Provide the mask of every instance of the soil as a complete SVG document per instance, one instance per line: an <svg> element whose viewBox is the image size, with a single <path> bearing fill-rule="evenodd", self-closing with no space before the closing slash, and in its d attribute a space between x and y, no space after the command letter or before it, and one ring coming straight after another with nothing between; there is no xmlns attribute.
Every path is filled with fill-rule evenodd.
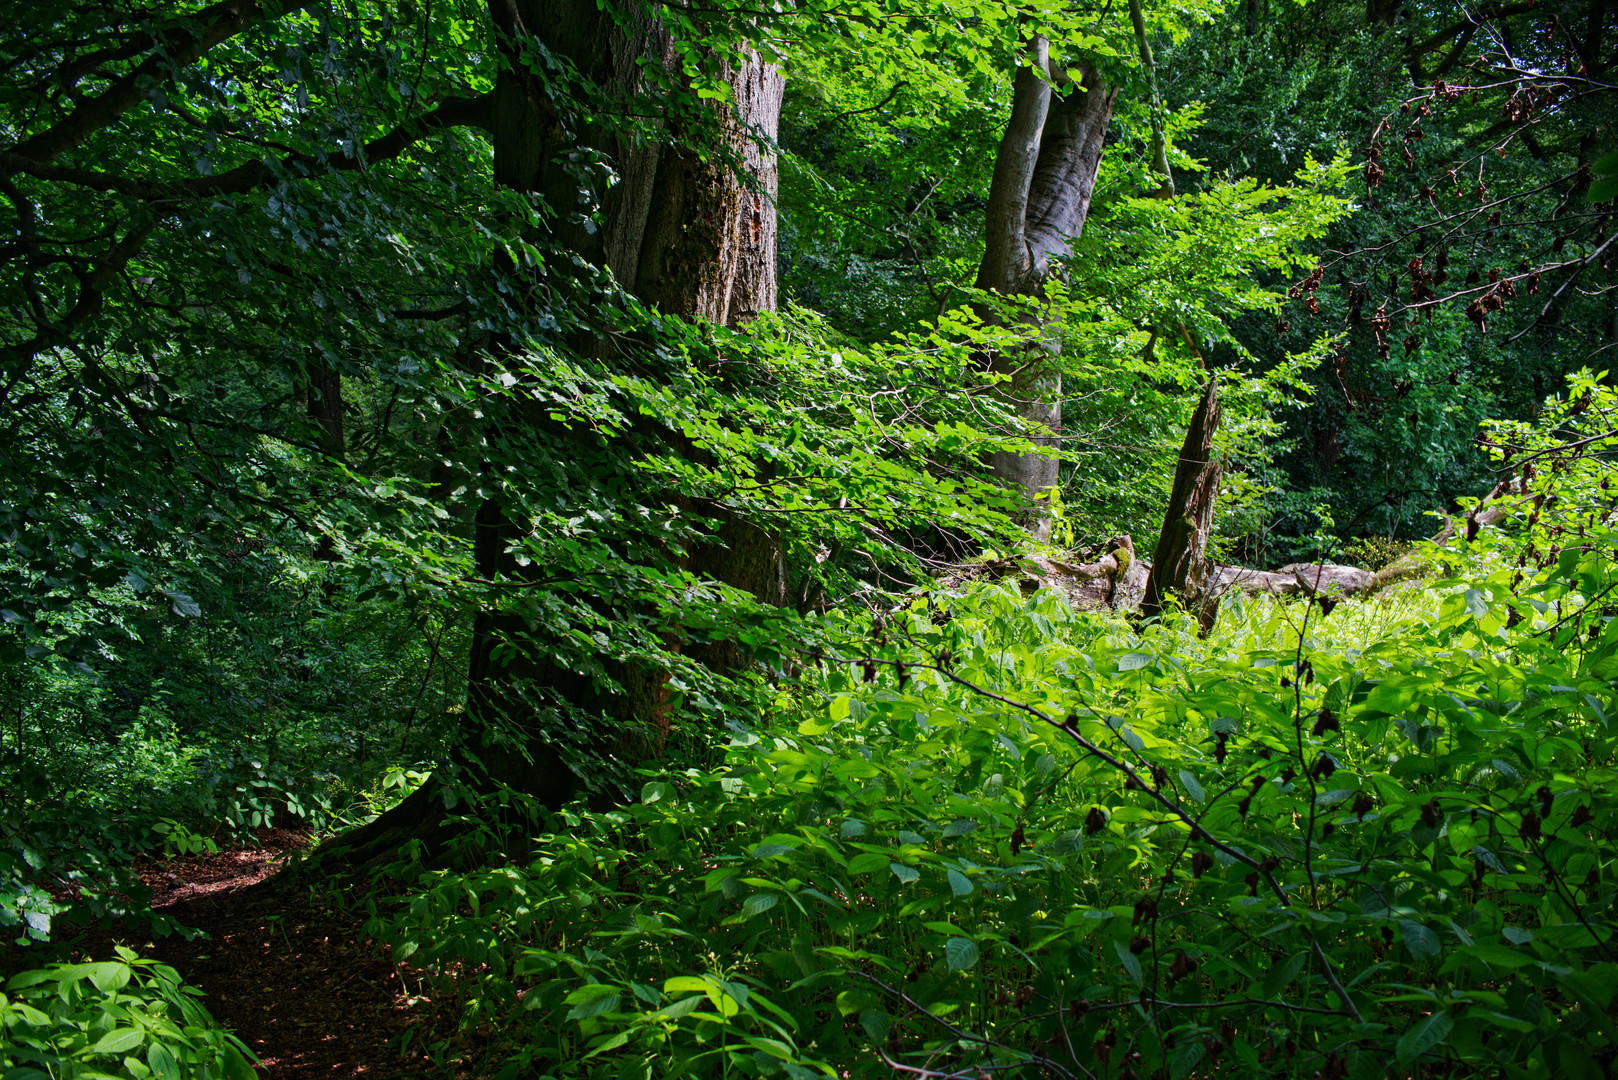
<svg viewBox="0 0 1618 1080"><path fill-rule="evenodd" d="M88 932L75 945L73 959L108 959L116 942L174 967L186 982L204 991L203 1005L258 1055L260 1080L286 1080L425 1077L435 1071L424 1061L407 1062L399 1050L402 1033L414 1024L436 1025L430 1004L408 998L390 962L361 934L363 915L324 901L311 884L275 880L287 853L307 846L308 837L288 830L267 830L258 836L260 846L136 865L135 869L154 892L152 907L205 934L188 941L176 934L157 939L119 927Z"/></svg>

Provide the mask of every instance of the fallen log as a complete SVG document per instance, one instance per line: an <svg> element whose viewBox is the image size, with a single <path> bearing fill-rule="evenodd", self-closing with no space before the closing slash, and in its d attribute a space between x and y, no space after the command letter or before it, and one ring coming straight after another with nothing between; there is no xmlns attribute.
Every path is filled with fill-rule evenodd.
<svg viewBox="0 0 1618 1080"><path fill-rule="evenodd" d="M1081 610L1139 611L1147 589L1152 564L1136 557L1132 538L1125 534L1108 540L1100 549L1106 553L1090 561L1069 561L1042 555L1020 555L962 567L945 579L946 586L957 586L978 577L1000 578L1015 575L1023 592L1029 595L1044 587L1058 591L1070 605ZM1295 563L1270 571L1227 565L1214 565L1207 580L1207 594L1214 599L1234 590L1249 594L1347 596L1369 594L1434 570L1431 549L1424 546L1407 553L1378 571L1333 563ZM1462 532L1474 539L1481 529L1497 526L1509 517L1515 502L1509 485L1502 483L1468 513L1451 515L1429 542L1442 548Z"/></svg>

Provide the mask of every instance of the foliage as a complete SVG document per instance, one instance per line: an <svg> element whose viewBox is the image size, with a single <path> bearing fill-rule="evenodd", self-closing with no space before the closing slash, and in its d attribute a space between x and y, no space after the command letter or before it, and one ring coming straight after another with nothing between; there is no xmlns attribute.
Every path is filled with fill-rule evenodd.
<svg viewBox="0 0 1618 1080"><path fill-rule="evenodd" d="M1110 618L1073 613L1053 598L976 585L962 595L924 594L868 623L835 619L825 669L780 692L777 720L755 730L736 722L722 769L674 771L649 779L637 804L609 813L570 812L524 856L478 872L421 872L410 896L370 924L404 969L462 1002L467 1027L497 1024L509 1076L889 1075L887 1059L952 1075L1033 1064L1059 1074L1381 1076L1389 1063L1531 1077L1598 1075L1614 1046L1604 1020L1614 987L1612 854L1618 629L1610 608L1616 535L1608 519L1540 568L1489 570L1493 539L1476 553L1482 569L1388 598L1332 606L1230 601L1209 640L1178 617L1138 631Z"/></svg>
<svg viewBox="0 0 1618 1080"><path fill-rule="evenodd" d="M201 992L183 983L175 969L137 957L132 950L118 945L117 960L94 963L54 964L12 976L0 998L0 1069L8 1080L170 1080L252 1080L256 1058L242 1042L219 1028L197 999Z"/></svg>
<svg viewBox="0 0 1618 1080"><path fill-rule="evenodd" d="M1607 237L1606 206L1588 196L1592 167L1608 148L1596 133L1610 127L1613 105L1610 62L1599 58L1603 19L1576 3L1474 9L1465 5L1323 2L1301 7L1255 2L1232 6L1164 55L1166 91L1176 108L1201 105L1207 123L1185 145L1218 169L1282 180L1306 152L1322 157L1351 146L1362 164L1353 213L1335 224L1322 247L1319 267L1303 261L1291 276L1290 305L1275 319L1249 318L1240 332L1268 364L1324 330L1343 334L1332 355L1307 375L1314 391L1307 407L1288 414L1288 446L1280 459L1291 491L1318 490L1340 536L1417 538L1426 532L1426 513L1490 486L1486 460L1472 441L1480 421L1493 417L1527 420L1568 375L1610 347L1610 302L1599 250ZM1243 552L1247 560L1285 562L1307 553L1312 522L1292 512Z"/></svg>

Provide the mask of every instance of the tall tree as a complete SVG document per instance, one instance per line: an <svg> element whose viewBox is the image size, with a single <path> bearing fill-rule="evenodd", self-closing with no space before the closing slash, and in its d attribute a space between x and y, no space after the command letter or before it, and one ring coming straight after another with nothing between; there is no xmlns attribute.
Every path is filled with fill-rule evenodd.
<svg viewBox="0 0 1618 1080"><path fill-rule="evenodd" d="M713 70L727 104L667 115L660 132L615 121L660 92L662 79L681 85L672 35L651 13L607 8L588 0L495 0L489 7L502 60L494 92L491 122L494 180L509 189L544 199L548 239L582 257L576 280L560 286L603 297L616 284L661 314L726 326L775 309L776 173L772 144L778 126L783 87L782 72L745 46ZM579 782L554 728L536 721L547 702L564 702L583 713L606 715L617 729L661 721L659 695L668 674L634 661L609 660L605 679L559 662L547 632L520 601L479 611L471 643L468 749L485 782L509 785L555 808L579 792ZM769 533L732 516L681 559L685 567L778 605L786 600L785 554ZM494 486L476 512L475 565L480 577L517 583L538 577L523 551L524 511L514 489ZM442 788L429 784L392 812L340 842L364 856L389 850L403 836L441 839ZM565 64L596 110L587 123L534 72L545 64ZM545 420L519 410L492 433L520 455L528 426ZM537 298L545 296L539 271L506 267L513 289ZM742 658L721 647L702 656L715 665L734 667ZM589 352L614 348L585 327L579 347ZM496 349L520 347L510 340L490 343ZM579 170L582 157L598 165Z"/></svg>
<svg viewBox="0 0 1618 1080"><path fill-rule="evenodd" d="M1011 114L997 150L986 217L984 254L976 278L976 287L1008 296L1037 297L1072 249L1088 214L1117 93L1090 61L1080 61L1075 82L1066 63L1053 63L1048 39L1039 35L1029 43L1025 63L1015 75ZM993 359L995 370L1007 376L1018 413L1035 445L1057 443L1061 429L1061 378L1046 361L1055 346L1048 337L1027 352L1003 353ZM1030 501L1045 495L1057 483L1059 463L1048 455L1039 453L997 453L991 463L996 475L1020 488ZM1042 514L1035 519L1034 532L1041 540L1049 533L1048 519Z"/></svg>

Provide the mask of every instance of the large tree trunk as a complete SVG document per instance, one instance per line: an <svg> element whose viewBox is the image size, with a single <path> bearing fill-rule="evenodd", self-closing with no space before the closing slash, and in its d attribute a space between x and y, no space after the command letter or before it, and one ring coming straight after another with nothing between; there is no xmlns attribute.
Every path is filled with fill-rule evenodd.
<svg viewBox="0 0 1618 1080"><path fill-rule="evenodd" d="M523 59L531 42L572 63L583 77L624 103L644 88L643 61L672 65L676 56L668 32L652 21L624 27L593 0L491 0L490 9L505 61L496 84L493 129L495 179L509 188L541 195L556 212L552 235L596 267L610 270L619 285L667 315L731 326L776 307L776 195L778 175L773 149L784 89L783 73L751 53L723 71L733 100L719 120L720 147L691 145L688 132L670 129L668 139L629 142L600 127L570 135ZM618 729L663 721L664 673L627 663L608 662L615 692L554 661L541 628L516 611L485 610L473 625L463 759L483 785L507 784L553 808L578 795L581 784L554 736L536 727L533 718L558 702ZM718 522L713 537L684 558L686 568L780 606L787 599L784 554L777 539L751 523L709 507L692 508ZM448 837L441 786L430 782L399 807L338 842L353 862L374 863L409 838L423 839L431 857ZM511 552L520 535L498 498L489 498L478 510L475 557L479 577L518 580L525 572ZM572 156L585 147L612 163L619 182L598 193L602 212L588 221L579 214L579 174ZM687 650L715 670L732 671L747 662L737 649L711 645ZM609 356L611 345L587 340L578 347ZM566 293L569 282L546 282ZM593 285L574 282L581 296Z"/></svg>
<svg viewBox="0 0 1618 1080"><path fill-rule="evenodd" d="M986 219L985 252L976 280L977 287L1010 296L1036 296L1082 230L1089 208L1117 93L1087 61L1080 65L1081 84L1067 83L1064 64L1051 64L1048 40L1038 36L1028 46L1028 63L1015 77L1012 113L997 152ZM1061 426L1061 381L1045 361L1057 346L1049 336L1032 347L1033 353L994 356L992 369L1014 377L1007 388L1026 435L1037 445L1052 445L1059 439ZM992 472L1008 484L1018 486L1031 503L1058 483L1058 462L1040 453L1023 454L997 453L991 459ZM1049 516L1038 513L1031 529L1038 540L1049 536Z"/></svg>

